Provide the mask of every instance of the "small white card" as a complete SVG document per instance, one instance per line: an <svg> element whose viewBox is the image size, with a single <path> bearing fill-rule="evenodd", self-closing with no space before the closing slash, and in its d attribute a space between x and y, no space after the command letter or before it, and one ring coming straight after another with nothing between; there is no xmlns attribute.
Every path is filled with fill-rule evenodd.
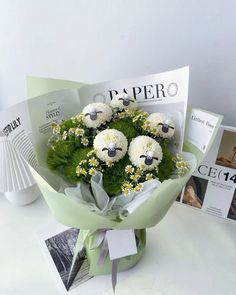
<svg viewBox="0 0 236 295"><path fill-rule="evenodd" d="M136 241L135 237L134 230L130 229L131 230L108 230L106 233L108 244L110 260L112 260L123 257L131 255L137 254L137 250Z"/></svg>
<svg viewBox="0 0 236 295"><path fill-rule="evenodd" d="M204 153L206 152L208 146L213 133L215 128L218 121L218 117L213 115L197 109L193 109L191 113L187 131L186 136L187 141L191 142L194 145Z"/></svg>

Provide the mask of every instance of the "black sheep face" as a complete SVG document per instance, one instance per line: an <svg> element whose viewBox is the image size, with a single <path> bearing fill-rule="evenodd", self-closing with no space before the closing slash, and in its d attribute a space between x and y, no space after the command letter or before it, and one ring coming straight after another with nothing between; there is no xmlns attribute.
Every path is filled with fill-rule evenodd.
<svg viewBox="0 0 236 295"><path fill-rule="evenodd" d="M111 107L114 109L120 110L129 109L137 109L137 104L136 100L126 93L117 93L112 99L111 103Z"/></svg>
<svg viewBox="0 0 236 295"><path fill-rule="evenodd" d="M168 133L170 129L174 129L174 127L170 125L165 121L165 122L157 124L161 126L161 131L164 133Z"/></svg>
<svg viewBox="0 0 236 295"><path fill-rule="evenodd" d="M172 120L166 119L167 120L163 120L163 121L158 123L160 134L162 137L167 138L172 137L175 131L175 129L174 124Z"/></svg>
<svg viewBox="0 0 236 295"><path fill-rule="evenodd" d="M89 116L92 121L96 121L98 117L98 114L101 113L102 113L102 111L98 111L94 108L95 109L91 109L90 112L86 113L85 116Z"/></svg>
<svg viewBox="0 0 236 295"><path fill-rule="evenodd" d="M140 156L140 158L144 158L144 161L145 165L149 166L152 165L154 160L158 160L156 161L160 160L156 157L154 157L152 152L147 151L146 153L145 151L145 154Z"/></svg>
<svg viewBox="0 0 236 295"><path fill-rule="evenodd" d="M132 100L131 98L128 94L124 94L123 96L118 99L121 100L124 106L126 106L126 107L130 105L131 102L135 103L134 102L133 98Z"/></svg>
<svg viewBox="0 0 236 295"><path fill-rule="evenodd" d="M112 142L108 144L108 147L103 148L102 151L107 151L108 156L111 158L115 157L117 153L117 150L122 151L122 149L118 147L117 146L115 143Z"/></svg>

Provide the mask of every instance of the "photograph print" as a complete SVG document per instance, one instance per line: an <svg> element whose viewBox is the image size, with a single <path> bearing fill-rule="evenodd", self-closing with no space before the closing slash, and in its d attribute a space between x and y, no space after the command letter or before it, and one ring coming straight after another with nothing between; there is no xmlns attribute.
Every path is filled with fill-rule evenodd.
<svg viewBox="0 0 236 295"><path fill-rule="evenodd" d="M236 221L236 189L235 189L233 198L231 204L229 212L227 217Z"/></svg>
<svg viewBox="0 0 236 295"><path fill-rule="evenodd" d="M236 169L236 132L225 130L224 131L221 140L220 146L218 152L217 158L216 160L216 164L221 166L229 168Z"/></svg>
<svg viewBox="0 0 236 295"><path fill-rule="evenodd" d="M86 257L84 248L78 255L76 261L71 272L71 269L73 257L73 253L79 232L78 229L71 228L49 238L45 242L46 245L54 264L67 291L72 288L90 279L89 272L89 266L88 261Z"/></svg>
<svg viewBox="0 0 236 295"><path fill-rule="evenodd" d="M185 187L182 202L185 204L201 209L204 199L207 187L208 181L208 180L199 177L193 176L192 176L187 183Z"/></svg>

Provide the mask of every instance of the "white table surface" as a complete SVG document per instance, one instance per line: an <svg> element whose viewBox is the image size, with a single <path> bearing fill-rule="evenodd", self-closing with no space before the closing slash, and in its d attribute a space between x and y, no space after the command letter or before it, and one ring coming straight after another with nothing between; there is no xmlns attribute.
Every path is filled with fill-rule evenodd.
<svg viewBox="0 0 236 295"><path fill-rule="evenodd" d="M157 227L148 230L148 242L143 258L135 268L118 275L118 283L115 295L133 294L164 295L231 295L235 294L236 272L236 223L217 218L179 204L175 204ZM0 295L56 295L60 294L55 277L39 245L37 233L42 226L52 221L52 216L45 202L41 198L29 206L23 207L14 207L0 194ZM95 277L67 294L98 295L113 295L109 276Z"/></svg>

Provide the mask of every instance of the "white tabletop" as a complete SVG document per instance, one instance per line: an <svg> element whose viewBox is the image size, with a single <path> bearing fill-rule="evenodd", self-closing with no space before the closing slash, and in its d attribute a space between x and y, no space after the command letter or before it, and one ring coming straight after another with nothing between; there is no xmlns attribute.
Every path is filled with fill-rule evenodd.
<svg viewBox="0 0 236 295"><path fill-rule="evenodd" d="M164 295L211 295L231 295L235 294L236 270L236 223L214 217L203 213L197 210L185 207L175 203L166 216L159 225L149 230L146 250L142 259L136 267L118 275L118 283L115 295L135 294ZM4 197L0 195L0 232L1 236L0 249L0 295L56 295L60 294L55 277L40 247L37 236L39 229L53 219L49 210L43 199L39 199L31 205L24 207L16 207L10 204ZM98 295L113 295L109 276L95 277L67 294Z"/></svg>

